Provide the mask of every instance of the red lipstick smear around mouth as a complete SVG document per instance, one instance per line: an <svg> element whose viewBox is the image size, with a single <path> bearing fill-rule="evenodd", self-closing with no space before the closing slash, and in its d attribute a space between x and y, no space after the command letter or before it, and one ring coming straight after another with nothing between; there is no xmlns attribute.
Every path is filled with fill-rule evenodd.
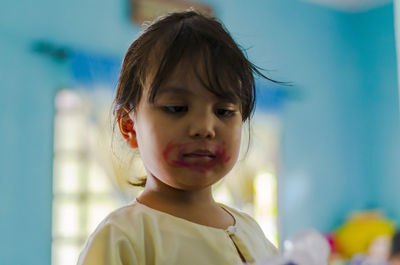
<svg viewBox="0 0 400 265"><path fill-rule="evenodd" d="M194 148L191 146L198 146L198 144L190 143L178 144L168 143L166 147L163 152L164 159L166 160L169 165L176 167L185 167L201 173L204 173L210 169L218 164L222 163L226 163L232 158L226 155L226 151L218 145L212 145L211 148L213 150L213 154L209 161L199 162L201 163L195 162L191 162L187 157L187 150Z"/></svg>

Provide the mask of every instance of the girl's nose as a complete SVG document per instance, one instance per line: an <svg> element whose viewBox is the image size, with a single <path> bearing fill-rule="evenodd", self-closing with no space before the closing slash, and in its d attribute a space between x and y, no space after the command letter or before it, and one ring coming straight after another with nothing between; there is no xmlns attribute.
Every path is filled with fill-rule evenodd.
<svg viewBox="0 0 400 265"><path fill-rule="evenodd" d="M211 139L215 138L215 122L212 116L203 112L195 117L192 117L189 121L190 125L189 132L190 137L195 138L200 138Z"/></svg>

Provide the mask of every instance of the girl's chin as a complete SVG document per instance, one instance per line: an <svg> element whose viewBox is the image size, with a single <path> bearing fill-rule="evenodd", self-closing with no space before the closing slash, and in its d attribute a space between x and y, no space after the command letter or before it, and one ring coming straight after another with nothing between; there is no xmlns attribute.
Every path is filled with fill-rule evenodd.
<svg viewBox="0 0 400 265"><path fill-rule="evenodd" d="M212 185L219 181L221 177L210 175L195 172L190 174L188 173L181 175L181 174L186 172L180 172L175 174L173 179L160 179L164 184L175 189L189 191L202 190L208 188Z"/></svg>

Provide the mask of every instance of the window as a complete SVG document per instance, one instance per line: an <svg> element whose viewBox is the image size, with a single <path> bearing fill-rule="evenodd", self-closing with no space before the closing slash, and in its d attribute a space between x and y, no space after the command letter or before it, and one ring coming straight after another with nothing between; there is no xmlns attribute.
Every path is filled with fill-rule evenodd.
<svg viewBox="0 0 400 265"><path fill-rule="evenodd" d="M90 102L85 101L84 95L72 90L61 90L56 97L56 113L54 127L54 152L53 175L53 195L52 265L69 265L76 264L78 256L88 236L105 216L114 209L120 206L124 202L116 194L115 184L101 165L99 154L102 150L95 147L99 141L98 130L93 121L93 114L90 108Z"/></svg>

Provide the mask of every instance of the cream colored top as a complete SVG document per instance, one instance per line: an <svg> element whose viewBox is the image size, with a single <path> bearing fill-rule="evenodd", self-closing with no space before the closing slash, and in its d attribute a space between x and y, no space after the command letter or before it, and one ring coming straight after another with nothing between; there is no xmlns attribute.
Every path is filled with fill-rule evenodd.
<svg viewBox="0 0 400 265"><path fill-rule="evenodd" d="M221 204L221 206L235 218L236 224L225 230L202 225L153 209L138 202L134 202L113 212L104 220L100 224L88 240L79 258L78 265L159 265L164 264L191 265L236 265L242 263L238 250L248 263L252 263L277 252L275 247L267 240L257 223L248 215Z"/></svg>

